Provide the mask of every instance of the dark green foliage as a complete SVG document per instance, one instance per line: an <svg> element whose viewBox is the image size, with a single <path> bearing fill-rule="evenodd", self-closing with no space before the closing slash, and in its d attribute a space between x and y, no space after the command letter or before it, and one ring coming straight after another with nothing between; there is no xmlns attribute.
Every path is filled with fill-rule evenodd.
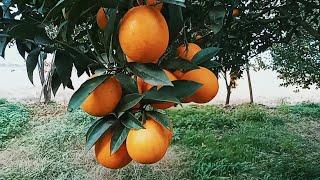
<svg viewBox="0 0 320 180"><path fill-rule="evenodd" d="M273 60L272 63L272 69L279 73L278 77L284 81L283 86L293 85L299 88L309 88L313 85L319 88L320 86L320 64L319 57L320 59L319 43L319 39L317 42L315 39L308 37L299 37L301 38L296 38L289 44L281 44L273 46L272 51Z"/></svg>

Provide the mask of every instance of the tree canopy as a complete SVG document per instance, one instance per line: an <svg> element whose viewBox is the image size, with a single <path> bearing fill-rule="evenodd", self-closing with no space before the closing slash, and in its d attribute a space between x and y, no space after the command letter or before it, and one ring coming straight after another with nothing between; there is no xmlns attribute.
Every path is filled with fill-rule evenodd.
<svg viewBox="0 0 320 180"><path fill-rule="evenodd" d="M295 85L296 87L303 88L310 88L310 86L315 85L318 89L320 86L320 61L319 42L309 37L299 37L301 38L296 38L289 44L281 44L275 45L272 49L272 54L273 58L272 65L272 69L279 73L279 78L284 80L283 86Z"/></svg>

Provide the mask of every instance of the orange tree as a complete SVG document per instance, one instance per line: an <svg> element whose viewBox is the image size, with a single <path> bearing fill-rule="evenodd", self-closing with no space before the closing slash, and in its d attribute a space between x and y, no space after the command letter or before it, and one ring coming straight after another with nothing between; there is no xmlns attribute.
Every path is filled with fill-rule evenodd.
<svg viewBox="0 0 320 180"><path fill-rule="evenodd" d="M299 0L295 1L287 0L262 0L258 1L240 0L198 0L194 1L187 1L187 7L184 19L190 19L190 35L188 38L203 47L218 47L222 49L214 62L205 62L215 69L218 69L225 80L227 92L226 104L229 104L230 96L234 78L240 78L247 67L249 59L271 48L274 44L283 43L287 44L300 37L310 36L315 40L320 40L320 25L319 14L320 6L319 1L309 0Z"/></svg>
<svg viewBox="0 0 320 180"><path fill-rule="evenodd" d="M149 164L159 161L165 154L172 138L172 125L169 119L162 110L186 102L206 103L213 99L217 93L219 88L216 74L206 68L208 63L219 52L220 48L210 47L203 49L199 47L193 48L192 44L188 43L186 23L189 22L183 18L185 4L184 0L144 1L122 0L97 0L93 1L75 0L4 0L2 5L3 15L1 19L1 35L0 50L3 57L8 43L15 43L21 56L26 59L27 72L29 79L33 83L33 72L38 62L44 60L40 55L53 54L52 75L49 79L54 95L61 86L73 89L71 78L72 68L76 68L78 77L85 73L90 76L71 97L68 108L71 111L80 107L90 115L98 117L87 131L86 138L86 150L91 149L95 144L95 153L97 161L103 166L115 169L123 167L133 160L140 163Z"/></svg>

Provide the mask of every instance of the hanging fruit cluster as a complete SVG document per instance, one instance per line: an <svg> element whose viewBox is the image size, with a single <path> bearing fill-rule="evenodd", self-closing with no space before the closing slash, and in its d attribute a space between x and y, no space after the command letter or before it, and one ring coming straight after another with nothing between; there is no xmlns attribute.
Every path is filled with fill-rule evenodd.
<svg viewBox="0 0 320 180"><path fill-rule="evenodd" d="M21 56L26 59L27 70L29 79L33 83L33 73L39 61L43 62L48 54L53 54L53 59L47 83L44 88L50 87L54 95L61 86L73 89L71 77L73 68L77 69L77 75L81 76L85 73L90 77L75 92L71 98L68 107L70 111L80 108L87 113L94 117L98 117L90 126L86 134L86 151L94 147L96 159L103 166L108 168L117 169L125 166L133 160L138 163L147 164L155 163L162 159L167 151L173 136L173 124L166 115L164 110L185 103L207 103L215 97L219 88L217 77L214 73L217 63L213 58L218 55L220 49L215 47L205 47L201 49L196 43L202 41L205 36L200 36L192 43L190 22L183 18L185 4L183 0L128 0L88 1L70 0L48 1L23 1L13 0L12 3L3 4L6 13L0 24L3 30L2 42L7 43L13 39ZM219 24L215 31L223 24L223 18L212 19L212 24ZM215 12L220 16L225 16L224 10ZM16 12L10 11L9 7L16 7ZM16 15L22 15L20 19L15 18Z"/></svg>
<svg viewBox="0 0 320 180"><path fill-rule="evenodd" d="M116 169L124 167L133 160L139 163L146 164L150 164L158 162L165 155L173 135L171 122L160 110L167 109L183 102L207 103L215 97L219 88L218 81L216 75L208 69L204 67L198 67L193 61L195 56L200 55L201 49L199 46L193 43L181 43L174 53L177 58L184 63L193 64L194 67L185 69L181 68L172 69L159 66L162 57L167 52L170 38L170 34L166 19L161 12L163 3L155 1L147 1L145 5L141 4L131 8L123 15L119 21L118 32L118 40L127 64L134 67L126 73L100 74L93 75L78 92L82 89L90 84L94 84L94 88L82 102L81 107L84 111L93 116L104 117L95 122L88 131L87 138L87 147L89 148L94 145L96 158L99 163L108 168ZM98 27L103 31L108 27L109 16L107 9L101 8L97 12L96 19ZM147 70L151 72L135 73L140 66L140 71ZM142 73L152 73L151 71L157 72L151 77ZM77 100L77 93L72 97L71 102ZM197 61L204 58L199 57Z"/></svg>

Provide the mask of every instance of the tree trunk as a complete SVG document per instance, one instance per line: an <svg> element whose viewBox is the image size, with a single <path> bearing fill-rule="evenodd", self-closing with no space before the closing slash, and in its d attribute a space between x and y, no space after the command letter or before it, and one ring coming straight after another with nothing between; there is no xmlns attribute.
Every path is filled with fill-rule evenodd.
<svg viewBox="0 0 320 180"><path fill-rule="evenodd" d="M50 71L52 71L52 67L51 67L50 66L50 70L46 75L45 70L45 60L47 56L46 55L41 53L40 56L39 60L38 65L39 74L42 87L42 88L39 100L41 101L42 96L43 94L44 99L44 103L47 104L51 101L51 77L53 72ZM51 65L52 66L52 63Z"/></svg>
<svg viewBox="0 0 320 180"><path fill-rule="evenodd" d="M231 92L231 86L229 85L227 85L227 95L225 105L228 106L230 102Z"/></svg>
<svg viewBox="0 0 320 180"><path fill-rule="evenodd" d="M249 90L250 96L250 103L253 104L254 102L253 97L253 93L251 80L250 73L249 65L247 65L246 70L248 81Z"/></svg>
<svg viewBox="0 0 320 180"><path fill-rule="evenodd" d="M225 105L228 106L230 102L231 92L231 85L232 84L228 83L227 72L224 72L224 74L225 84L227 89L227 93Z"/></svg>

